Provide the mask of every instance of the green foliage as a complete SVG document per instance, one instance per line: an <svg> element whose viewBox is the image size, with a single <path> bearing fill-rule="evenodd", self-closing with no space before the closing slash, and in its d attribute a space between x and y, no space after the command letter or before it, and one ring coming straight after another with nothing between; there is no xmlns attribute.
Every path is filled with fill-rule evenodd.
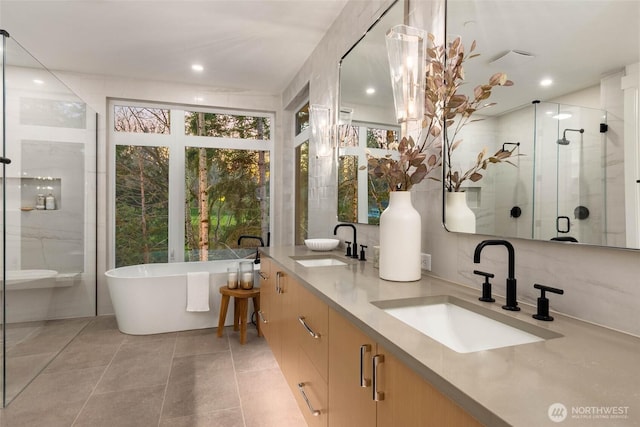
<svg viewBox="0 0 640 427"><path fill-rule="evenodd" d="M260 167L259 163L260 153L256 151L220 149L206 149L208 172L208 200L210 216L209 245L210 250L223 249L237 246L237 240L240 235L255 235L262 236L262 204L258 196L261 186L259 180ZM186 147L186 203L191 213L199 213L198 196L198 166L199 148ZM186 226L192 228L186 234L196 236L200 219L197 214L195 219L190 214ZM186 251L196 251L200 249L196 238L186 242Z"/></svg>
<svg viewBox="0 0 640 427"><path fill-rule="evenodd" d="M164 147L116 146L116 192L115 220L116 267L149 262L167 262L168 234L168 149Z"/></svg>
<svg viewBox="0 0 640 427"><path fill-rule="evenodd" d="M338 220L342 222L348 222L355 223L358 219L358 201L357 156L340 156L338 166L339 170L338 175Z"/></svg>
<svg viewBox="0 0 640 427"><path fill-rule="evenodd" d="M234 115L213 113L185 112L185 135L221 137L244 139L256 139L261 140L270 138L270 120L265 117Z"/></svg>
<svg viewBox="0 0 640 427"><path fill-rule="evenodd" d="M190 255L203 249L199 242L199 225L204 221L209 223L209 234L208 243L211 250L235 248L240 235L264 235L269 223L269 163L268 152L234 149L192 148L188 146L185 150L185 183L186 189L185 212L185 249L188 254L187 259L199 259ZM169 149L164 147L130 146L118 145L116 151L116 266L168 261L168 249ZM185 127L188 135L213 136L248 139L269 139L269 118L205 113L186 113ZM138 131L150 128L146 124L158 120L168 127L168 116L163 117L160 110L128 108L120 110L122 131ZM209 217L204 219L198 202L199 190L199 162L201 154L205 157L206 175L204 192L208 206Z"/></svg>

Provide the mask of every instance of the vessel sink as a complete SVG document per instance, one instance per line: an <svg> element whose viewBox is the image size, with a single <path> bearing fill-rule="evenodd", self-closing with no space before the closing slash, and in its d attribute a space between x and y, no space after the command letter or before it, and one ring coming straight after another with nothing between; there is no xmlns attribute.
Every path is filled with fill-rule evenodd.
<svg viewBox="0 0 640 427"><path fill-rule="evenodd" d="M291 256L291 258L301 265L307 267L316 267L339 266L343 266L351 263L352 262L333 255L309 255L307 256Z"/></svg>
<svg viewBox="0 0 640 427"><path fill-rule="evenodd" d="M411 327L459 353L467 353L537 342L562 336L554 332L480 306L458 298L446 295L423 297L372 302L372 304Z"/></svg>

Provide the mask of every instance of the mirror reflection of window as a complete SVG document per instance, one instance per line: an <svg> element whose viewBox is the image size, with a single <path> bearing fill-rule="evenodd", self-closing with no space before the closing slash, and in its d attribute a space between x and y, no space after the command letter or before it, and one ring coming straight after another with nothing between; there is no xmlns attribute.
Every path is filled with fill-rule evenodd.
<svg viewBox="0 0 640 427"><path fill-rule="evenodd" d="M369 176L367 168L367 153L377 156L387 155L393 143L398 141L400 130L396 121L388 58L385 41L385 34L392 27L405 22L404 10L405 2L399 1L393 3L343 57L340 63L340 82L339 105L341 112L348 111L351 125L341 125L339 131L338 204L338 221L370 224L379 224L379 217L388 202L388 191L383 183Z"/></svg>
<svg viewBox="0 0 640 427"><path fill-rule="evenodd" d="M344 129L344 134L349 136L344 141L344 146L339 147L338 170L338 221L360 223L375 225L379 224L380 215L388 203L389 195L388 186L384 180L376 178L370 175L367 169L367 155L381 157L394 152L390 150L398 141L400 131L397 126L363 123L356 122Z"/></svg>

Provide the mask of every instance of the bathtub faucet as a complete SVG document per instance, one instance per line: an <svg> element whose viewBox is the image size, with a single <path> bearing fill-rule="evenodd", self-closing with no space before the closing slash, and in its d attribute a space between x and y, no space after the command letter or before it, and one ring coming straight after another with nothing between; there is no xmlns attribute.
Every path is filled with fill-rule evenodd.
<svg viewBox="0 0 640 427"><path fill-rule="evenodd" d="M248 235L241 235L238 239L237 243L239 247L240 245L242 240L245 239L252 239L259 240L260 242L260 246L264 248L264 242L262 238L263 237L258 236ZM258 247L256 247L256 255L254 260L254 264L259 264L260 262L260 255Z"/></svg>

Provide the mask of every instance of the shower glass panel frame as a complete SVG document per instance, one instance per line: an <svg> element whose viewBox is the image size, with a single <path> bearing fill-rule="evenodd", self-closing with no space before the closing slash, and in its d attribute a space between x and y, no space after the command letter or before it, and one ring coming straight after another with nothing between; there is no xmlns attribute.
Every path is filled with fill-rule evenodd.
<svg viewBox="0 0 640 427"><path fill-rule="evenodd" d="M48 365L97 313L96 227L97 223L97 114L80 98L6 32L2 30L2 157L11 159L11 164L3 164L2 179L2 251L0 259L2 274L1 303L2 319L2 407L6 406Z"/></svg>

